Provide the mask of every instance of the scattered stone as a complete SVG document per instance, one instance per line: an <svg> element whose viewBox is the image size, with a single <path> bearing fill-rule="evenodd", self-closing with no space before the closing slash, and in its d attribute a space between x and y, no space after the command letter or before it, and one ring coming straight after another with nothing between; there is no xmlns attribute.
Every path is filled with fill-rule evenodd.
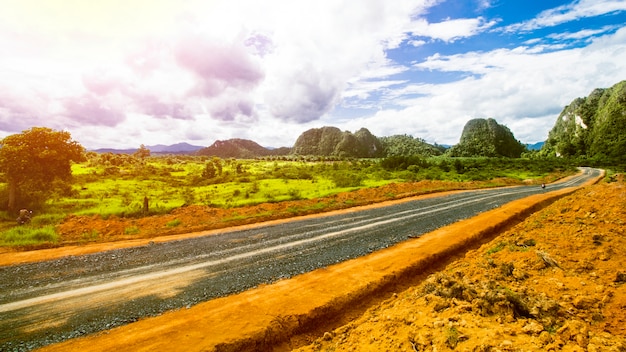
<svg viewBox="0 0 626 352"><path fill-rule="evenodd" d="M549 256L549 254L543 251L536 251L537 254L542 260L547 267L556 267L560 269L562 269L558 262Z"/></svg>
<svg viewBox="0 0 626 352"><path fill-rule="evenodd" d="M526 279L530 276L525 271L515 268L512 273L513 276L516 280L521 281Z"/></svg>
<svg viewBox="0 0 626 352"><path fill-rule="evenodd" d="M624 272L618 272L616 276L616 278L614 282L618 283L622 283L626 282L626 273Z"/></svg>
<svg viewBox="0 0 626 352"><path fill-rule="evenodd" d="M545 345L549 344L549 343L553 342L553 340L552 336L549 332L545 331L542 331L539 336L539 341Z"/></svg>
<svg viewBox="0 0 626 352"><path fill-rule="evenodd" d="M535 321L531 321L525 325L522 329L523 332L530 335L537 335L544 331L544 327L540 324Z"/></svg>
<svg viewBox="0 0 626 352"><path fill-rule="evenodd" d="M598 234L594 234L592 237L593 243L596 245L601 245L604 240L604 237L602 235Z"/></svg>
<svg viewBox="0 0 626 352"><path fill-rule="evenodd" d="M565 342L569 341L573 341L581 347L586 347L588 343L589 337L588 325L585 322L577 320L570 320L565 323L556 333L561 340Z"/></svg>
<svg viewBox="0 0 626 352"><path fill-rule="evenodd" d="M500 343L500 347L506 349L511 349L514 345L512 341L508 340L504 340Z"/></svg>
<svg viewBox="0 0 626 352"><path fill-rule="evenodd" d="M593 307L596 302L594 298L586 296L579 296L575 298L574 299L572 303L577 309L589 309Z"/></svg>

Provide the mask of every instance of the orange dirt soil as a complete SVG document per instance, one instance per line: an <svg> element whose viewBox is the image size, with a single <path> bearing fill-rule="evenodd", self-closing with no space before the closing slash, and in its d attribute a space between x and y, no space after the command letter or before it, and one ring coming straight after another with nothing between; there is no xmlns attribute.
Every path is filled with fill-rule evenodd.
<svg viewBox="0 0 626 352"><path fill-rule="evenodd" d="M165 350L196 351L292 350L298 348L302 351L440 351L444 350L477 351L624 351L626 347L626 230L626 188L622 177L613 182L587 186L571 194L571 189L528 197L379 252L238 294L146 319L118 328L43 348L44 351L107 351L122 350L145 351ZM523 223L513 224L527 216Z"/></svg>

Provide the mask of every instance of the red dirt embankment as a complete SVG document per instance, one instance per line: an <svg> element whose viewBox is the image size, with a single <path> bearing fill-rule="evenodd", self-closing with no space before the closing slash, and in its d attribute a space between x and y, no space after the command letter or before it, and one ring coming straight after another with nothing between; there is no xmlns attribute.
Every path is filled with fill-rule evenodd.
<svg viewBox="0 0 626 352"><path fill-rule="evenodd" d="M509 226L537 209L573 191L572 189L532 196L376 253L232 296L214 300L90 336L47 347L45 351L181 350L192 351L290 350L299 346L305 351L332 350L360 351L433 350L453 349L485 351L495 348L502 350L623 350L626 303L625 281L626 245L624 229L626 190L622 181L588 186L532 215L514 228ZM486 244L455 261L450 261L481 243ZM484 243L498 235L491 243Z"/></svg>

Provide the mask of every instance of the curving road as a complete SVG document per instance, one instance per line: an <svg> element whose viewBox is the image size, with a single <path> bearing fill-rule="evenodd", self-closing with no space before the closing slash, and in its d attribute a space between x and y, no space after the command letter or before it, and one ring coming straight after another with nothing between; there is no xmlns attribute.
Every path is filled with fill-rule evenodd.
<svg viewBox="0 0 626 352"><path fill-rule="evenodd" d="M0 268L0 351L25 351L78 336L112 328L169 310L187 307L206 300L243 291L259 285L296 275L372 252L497 207L508 202L542 192L579 186L600 175L600 170L583 168L580 174L566 181L547 185L545 190L535 186L528 186L461 192L439 197L411 201L390 206L310 219L290 221L282 224L237 231L225 231L218 235L155 244L88 255L67 257L56 260Z"/></svg>

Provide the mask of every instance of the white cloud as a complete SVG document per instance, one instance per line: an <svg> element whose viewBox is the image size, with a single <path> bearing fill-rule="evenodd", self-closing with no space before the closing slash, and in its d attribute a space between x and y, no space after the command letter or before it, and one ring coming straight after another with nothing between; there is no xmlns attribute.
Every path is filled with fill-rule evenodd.
<svg viewBox="0 0 626 352"><path fill-rule="evenodd" d="M437 23L430 23L425 20L414 21L411 28L411 35L416 36L427 37L442 40L446 42L453 42L460 39L474 36L494 26L498 22L494 21L488 21L482 17L478 17L476 18L468 18L452 19Z"/></svg>
<svg viewBox="0 0 626 352"><path fill-rule="evenodd" d="M410 84L402 89L394 90L392 98L398 108L382 110L345 124L351 128L361 124L369 127L375 135L408 134L442 144L454 144L458 142L464 125L470 118L486 118L491 117L508 126L519 140L530 143L546 140L549 129L554 125L560 111L575 98L586 96L595 88L611 86L626 77L626 26L615 33L595 39L588 47L550 52L538 52L522 47L445 56L436 54L415 66L420 69L448 72L464 72L468 75L465 79L443 84Z"/></svg>
<svg viewBox="0 0 626 352"><path fill-rule="evenodd" d="M370 83L400 70L385 58L385 50L403 43L410 20L434 2L429 0L384 2L376 0L356 2L346 0L298 1L278 0L270 2L246 1L153 1L139 0L131 3L115 0L95 4L78 1L49 0L44 4L34 0L2 0L3 10L0 17L0 44L4 48L0 60L0 92L20 92L11 96L15 101L0 110L0 125L16 133L22 125L28 124L70 129L83 144L90 145L109 139L122 147L165 142L186 134L178 131L207 131L207 143L233 131L246 129L259 131L280 122L314 122L330 111L340 102L346 88L350 86L352 94L362 95L386 85ZM267 143L292 144L294 136L268 137ZM164 126L162 133L145 131L147 126ZM285 134L274 128L258 135ZM18 116L22 124L9 123ZM224 135L211 137L211 131Z"/></svg>
<svg viewBox="0 0 626 352"><path fill-rule="evenodd" d="M309 128L331 125L350 130L366 127L379 136L406 132L439 143L456 143L465 122L471 117L494 117L508 123L518 138L535 140L543 127L554 122L554 113L572 100L572 94L586 95L592 88L612 85L617 77L625 77L623 60L626 31L622 30L595 40L587 49L564 50L534 42L515 48L451 55L434 55L410 69L389 59L387 50L409 44L415 51L424 50L429 39L451 43L491 30L497 23L481 17L454 19L432 24L420 19L427 9L441 0L353 1L348 0L270 1L241 0L133 1L114 0L98 3L69 0L40 0L0 0L0 48L0 135L41 125L70 131L73 137L88 147L135 147L141 144L164 144L186 141L207 146L217 139L249 138L267 146L292 146L298 134ZM572 5L542 13L535 21L522 24L526 28L622 10L623 1L578 1ZM463 73L465 79L444 84L409 84L412 69ZM355 119L338 116L335 107L381 108ZM582 31L552 38L566 40L599 35ZM491 1L480 1L478 10L491 6Z"/></svg>
<svg viewBox="0 0 626 352"><path fill-rule="evenodd" d="M539 28L552 27L560 24L585 18L594 17L624 11L626 11L626 2L622 0L579 0L566 5L561 6L541 12L538 16L531 20L506 27L504 31L531 31Z"/></svg>
<svg viewBox="0 0 626 352"><path fill-rule="evenodd" d="M548 38L558 40L576 40L585 39L607 33L614 30L618 28L617 26L605 26L598 29L585 29L575 32L554 33L547 36Z"/></svg>

